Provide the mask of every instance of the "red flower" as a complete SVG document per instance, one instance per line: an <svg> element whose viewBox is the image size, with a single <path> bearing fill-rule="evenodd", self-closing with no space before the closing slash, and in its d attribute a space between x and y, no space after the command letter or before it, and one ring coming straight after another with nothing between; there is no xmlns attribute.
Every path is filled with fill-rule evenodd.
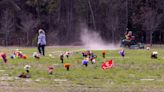
<svg viewBox="0 0 164 92"><path fill-rule="evenodd" d="M101 53L104 55L107 53L104 51Z"/></svg>

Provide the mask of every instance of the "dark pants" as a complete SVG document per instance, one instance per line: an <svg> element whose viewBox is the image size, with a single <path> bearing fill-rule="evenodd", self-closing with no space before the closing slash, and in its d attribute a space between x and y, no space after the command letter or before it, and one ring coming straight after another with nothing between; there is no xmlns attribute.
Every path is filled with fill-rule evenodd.
<svg viewBox="0 0 164 92"><path fill-rule="evenodd" d="M39 53L43 55L44 57L45 55L45 45L40 45L39 43L38 48Z"/></svg>

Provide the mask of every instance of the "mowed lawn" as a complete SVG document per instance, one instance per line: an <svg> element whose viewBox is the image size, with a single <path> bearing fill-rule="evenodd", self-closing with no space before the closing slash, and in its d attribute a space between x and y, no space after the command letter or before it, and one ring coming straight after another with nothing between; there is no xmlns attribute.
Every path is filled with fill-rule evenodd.
<svg viewBox="0 0 164 92"><path fill-rule="evenodd" d="M83 66L81 65L82 57L81 52L86 50L78 47L61 48L57 47L46 47L46 56L41 58L40 60L37 60L32 57L33 52L35 52L38 50L34 47L28 48L19 48L22 52L28 56L27 59L10 59L10 54L12 54L12 50L16 49L16 47L0 47L0 52L6 52L8 55L8 63L6 64L3 63L2 58L0 61L0 92L164 92L164 49L160 47L156 47L149 50L144 49L140 50L135 50L125 49L126 54L124 59L119 54L119 50L106 50L107 54L105 59L103 59L101 54L103 50L92 50L98 56L96 60L96 64L89 63L88 67ZM68 58L64 58L64 63L71 63L70 71L66 71L64 67L59 58L60 53L64 51L70 51L74 53ZM20 73L25 72L24 67L27 64L32 66L30 70L32 78L28 79L20 79L16 78ZM111 58L114 62L114 66L112 69L102 70L100 65L106 60L111 60ZM150 54L154 51L158 51L158 59L151 59ZM48 66L53 66L55 67L53 75L48 75ZM52 54L53 57L49 57L49 54Z"/></svg>

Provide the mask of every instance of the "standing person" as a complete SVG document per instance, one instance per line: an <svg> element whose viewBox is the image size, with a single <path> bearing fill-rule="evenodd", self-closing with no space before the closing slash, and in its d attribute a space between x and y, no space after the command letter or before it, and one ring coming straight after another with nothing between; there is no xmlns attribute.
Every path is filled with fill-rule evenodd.
<svg viewBox="0 0 164 92"><path fill-rule="evenodd" d="M38 49L39 53L43 55L44 56L45 56L45 52L46 38L45 33L43 29L39 29L38 43Z"/></svg>

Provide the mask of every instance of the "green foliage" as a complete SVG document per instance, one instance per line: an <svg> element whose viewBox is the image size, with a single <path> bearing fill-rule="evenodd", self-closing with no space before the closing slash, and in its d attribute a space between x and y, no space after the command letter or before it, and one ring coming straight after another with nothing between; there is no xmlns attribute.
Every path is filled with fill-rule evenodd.
<svg viewBox="0 0 164 92"><path fill-rule="evenodd" d="M77 8L75 8L77 13L78 13L79 16L83 17L87 17L89 12L89 8L88 1L86 0L77 0L76 5L75 7Z"/></svg>
<svg viewBox="0 0 164 92"><path fill-rule="evenodd" d="M57 10L59 7L60 0L50 0L48 3L47 7L45 8L47 9L49 13L57 11Z"/></svg>
<svg viewBox="0 0 164 92"><path fill-rule="evenodd" d="M39 2L37 2L42 0L27 0L26 3L27 4L31 6L37 6Z"/></svg>

